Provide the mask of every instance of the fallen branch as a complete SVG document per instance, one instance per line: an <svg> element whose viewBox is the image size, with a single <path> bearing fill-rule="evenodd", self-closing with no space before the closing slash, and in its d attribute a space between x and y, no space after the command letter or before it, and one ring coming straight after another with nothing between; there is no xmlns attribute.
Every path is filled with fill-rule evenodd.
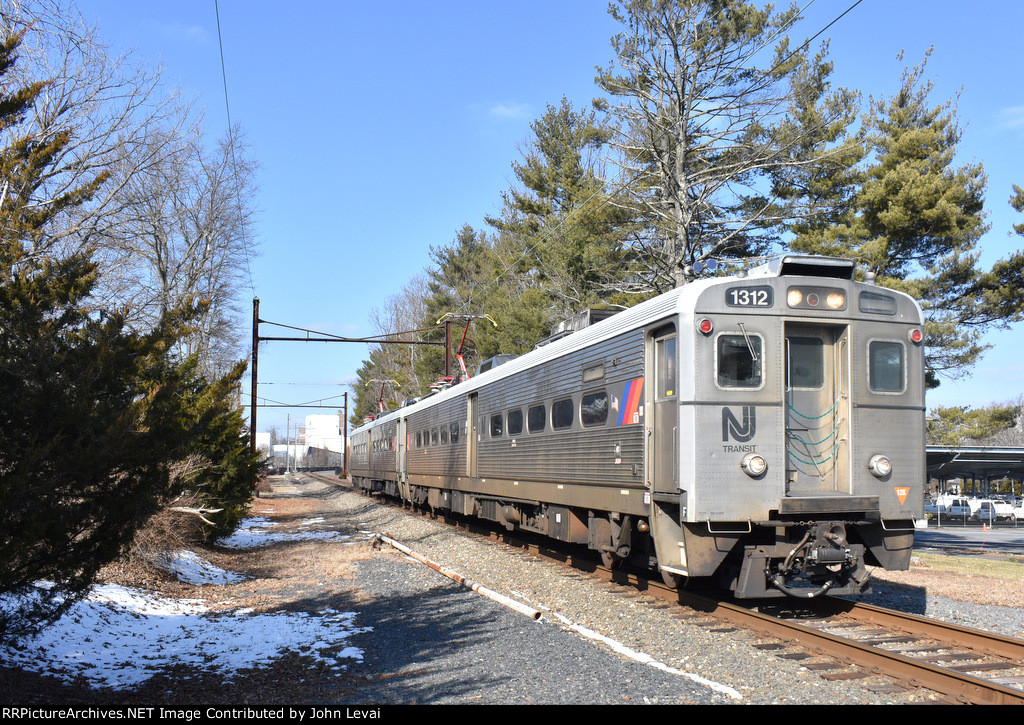
<svg viewBox="0 0 1024 725"><path fill-rule="evenodd" d="M218 509L194 508L174 506L170 506L170 510L187 513L191 513L196 515L204 522L211 525L216 525L215 523L207 519L203 514L211 514L223 511L222 507Z"/></svg>

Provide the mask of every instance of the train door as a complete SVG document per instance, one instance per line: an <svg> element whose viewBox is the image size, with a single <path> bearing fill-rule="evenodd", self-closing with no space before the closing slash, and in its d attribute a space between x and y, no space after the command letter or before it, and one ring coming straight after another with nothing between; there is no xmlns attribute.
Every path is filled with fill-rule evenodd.
<svg viewBox="0 0 1024 725"><path fill-rule="evenodd" d="M397 480L404 483L407 479L406 470L406 461L408 444L407 419L400 418L397 425L396 446L396 460Z"/></svg>
<svg viewBox="0 0 1024 725"><path fill-rule="evenodd" d="M651 397L651 418L648 422L648 436L651 441L651 479L654 493L678 494L678 436L677 339L674 325L658 329L651 337L652 366L648 369L653 371Z"/></svg>
<svg viewBox="0 0 1024 725"><path fill-rule="evenodd" d="M465 435L467 447L466 452L467 456L466 461L466 474L471 477L477 477L477 454L479 442L478 440L477 415L478 394L474 392L468 395L467 414L467 419Z"/></svg>
<svg viewBox="0 0 1024 725"><path fill-rule="evenodd" d="M681 521L683 501L679 486L679 459L678 366L676 326L666 324L648 333L647 340L644 399L646 412L644 418L646 445L647 484L651 490L651 534L663 580L670 586L676 586L687 573Z"/></svg>
<svg viewBox="0 0 1024 725"><path fill-rule="evenodd" d="M849 362L848 328L796 323L790 323L786 325L785 346L785 382L787 461L787 494L794 495L851 491L848 464L849 398L846 379Z"/></svg>

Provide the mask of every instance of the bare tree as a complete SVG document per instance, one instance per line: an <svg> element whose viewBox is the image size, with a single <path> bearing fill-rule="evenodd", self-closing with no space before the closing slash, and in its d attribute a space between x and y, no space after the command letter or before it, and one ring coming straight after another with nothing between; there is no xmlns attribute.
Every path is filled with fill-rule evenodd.
<svg viewBox="0 0 1024 725"><path fill-rule="evenodd" d="M210 375L218 375L237 358L237 289L245 282L253 246L255 163L248 154L238 128L208 150L199 139L167 140L162 133L150 131L150 143L174 152L160 154L159 161L139 168L131 156L116 168L114 177L121 187L120 203L104 236L101 253L107 260L104 289L109 299L129 305L129 321L143 327L151 326L182 304L194 299L208 305L195 334L188 339L186 353L198 352ZM137 152L149 155L149 144L143 144Z"/></svg>
<svg viewBox="0 0 1024 725"><path fill-rule="evenodd" d="M150 130L160 127L165 142L198 134L190 100L162 85L159 71L144 66L131 52L115 54L94 27L87 25L74 5L62 0L6 0L0 10L0 32L9 35L28 28L21 47L19 62L10 81L24 85L41 80L47 84L25 121L30 133L44 140L68 133L70 140L35 186L23 192L42 205L119 166L118 180L105 182L86 204L72 206L41 235L31 241L30 255L37 257L72 252L95 245L105 233L111 212L118 210L123 202L122 191L136 173L159 161L175 147L154 142ZM130 158L134 167L125 166Z"/></svg>
<svg viewBox="0 0 1024 725"><path fill-rule="evenodd" d="M43 140L64 135L70 138L33 188L16 191L41 206L92 179L102 182L87 203L69 206L42 234L30 239L29 257L53 257L88 249L99 264L100 280L91 303L98 309L123 309L131 325L148 329L172 310L191 299L207 304L194 335L184 341L182 353L198 352L207 374L219 378L238 357L235 295L253 253L254 180L255 166L236 127L210 149L204 141L204 124L193 100L162 82L160 68L150 69L131 52L115 53L103 40L98 29L87 24L69 0L9 0L0 9L0 32L13 33L27 28L14 82L44 81L45 86L25 120L29 132Z"/></svg>
<svg viewBox="0 0 1024 725"><path fill-rule="evenodd" d="M420 381L416 372L416 363L424 349L417 345L382 344L372 351L372 359L375 365L374 377L394 382L384 386L386 399L398 401L418 396L430 381ZM371 310L370 322L378 335L393 335L414 330L421 325L427 315L426 304L426 279L421 273L405 285L400 293L388 297L384 304ZM408 338L416 337L406 334Z"/></svg>

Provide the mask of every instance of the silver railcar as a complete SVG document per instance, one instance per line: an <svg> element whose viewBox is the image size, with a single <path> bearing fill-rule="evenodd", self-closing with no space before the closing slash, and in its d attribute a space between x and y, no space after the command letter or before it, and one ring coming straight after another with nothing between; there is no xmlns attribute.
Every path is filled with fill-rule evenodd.
<svg viewBox="0 0 1024 725"><path fill-rule="evenodd" d="M367 423L353 432L350 468L355 485L441 510L480 517L592 548L612 567L626 561L658 569L670 585L692 577L713 577L739 597L816 596L825 592L855 594L867 591L868 567L908 568L916 519L923 518L924 450L924 377L921 310L911 297L857 280L849 260L787 256L744 276L700 279L549 343L454 386Z"/></svg>

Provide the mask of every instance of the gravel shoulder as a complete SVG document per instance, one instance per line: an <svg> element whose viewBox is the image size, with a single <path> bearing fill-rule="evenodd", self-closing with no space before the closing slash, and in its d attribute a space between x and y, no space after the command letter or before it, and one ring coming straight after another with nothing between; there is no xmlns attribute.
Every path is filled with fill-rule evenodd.
<svg viewBox="0 0 1024 725"><path fill-rule="evenodd" d="M211 705L468 704L895 704L927 698L927 693L896 694L884 692L885 677L832 681L775 652L756 648L760 641L750 634L680 618L676 609L493 542L469 536L439 522L303 476L272 478L273 492L256 498L250 514L271 520L281 530L317 528L349 534L345 541L287 541L252 549L216 549L200 553L213 564L251 577L237 584L199 586L182 583L155 568L110 566L104 580L180 598L201 598L219 610L290 611L313 617L325 611L353 611L366 632L355 638L365 658L344 668L330 667L300 651L290 652L267 666L225 677L223 672L174 666L131 691L105 691L0 667L0 700L23 703L180 705L189 702ZM875 572L875 592L867 601L1020 636L1024 596L1019 583L953 574L915 565L907 572ZM539 623L472 592L392 548L374 543L379 532L487 587L545 612Z"/></svg>

